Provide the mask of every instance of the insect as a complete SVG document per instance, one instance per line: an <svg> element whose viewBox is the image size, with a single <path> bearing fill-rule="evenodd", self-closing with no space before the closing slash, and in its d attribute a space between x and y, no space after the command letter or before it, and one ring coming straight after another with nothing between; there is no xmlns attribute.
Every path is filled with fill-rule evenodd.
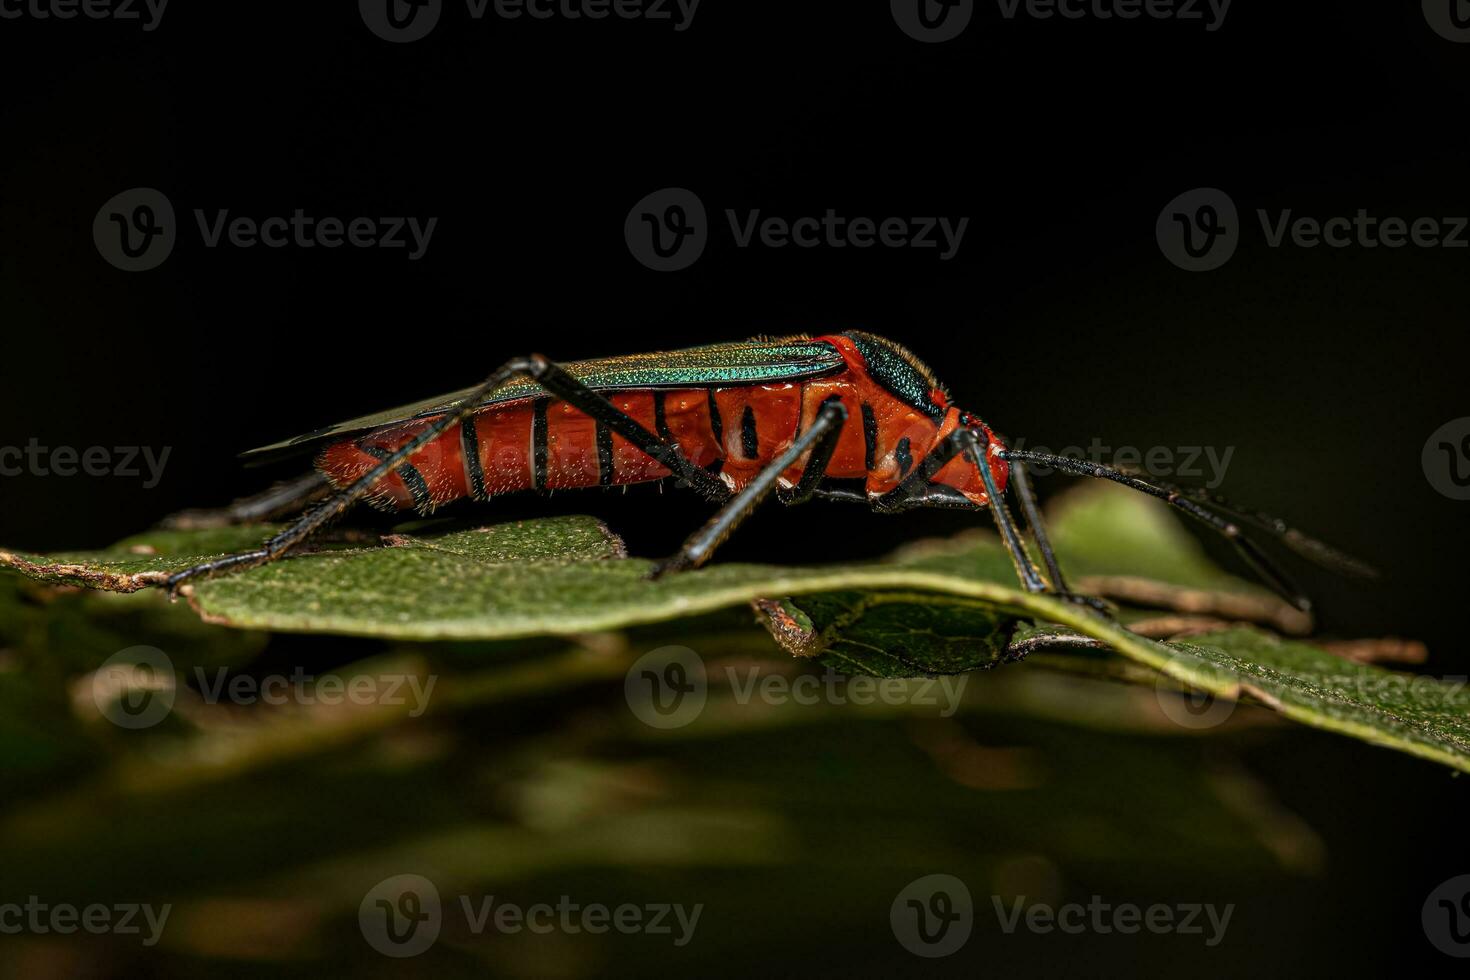
<svg viewBox="0 0 1470 980"><path fill-rule="evenodd" d="M1229 538L1268 585L1305 612L1311 604L1242 529L1242 522L1258 525L1300 553L1329 565L1350 566L1354 561L1264 515L1239 512L1209 496L1160 484L1089 461L1009 448L979 417L954 405L934 374L904 347L872 334L854 331L817 337L792 336L558 364L536 354L509 360L478 387L338 424L244 454L258 459L315 449L316 474L238 505L233 516L244 518L289 509L329 490L334 492L256 550L229 555L181 570L165 582L172 595L188 579L266 563L285 556L361 500L388 510L415 509L423 513L460 498L486 499L511 491L623 485L671 478L720 505L715 515L651 572L654 577L702 565L756 506L773 493L789 505L817 498L866 504L880 513L934 507L990 512L1024 589L1096 604L1069 591L1042 522L1026 470L1028 462L1081 476L1105 478L1156 497ZM1045 567L1044 573L1031 560L1004 496L1014 494Z"/></svg>

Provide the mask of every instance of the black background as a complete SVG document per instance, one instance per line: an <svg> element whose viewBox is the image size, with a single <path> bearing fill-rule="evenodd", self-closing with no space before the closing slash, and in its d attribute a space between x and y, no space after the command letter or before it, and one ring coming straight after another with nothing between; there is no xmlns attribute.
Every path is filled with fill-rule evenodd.
<svg viewBox="0 0 1470 980"><path fill-rule="evenodd" d="M0 480L0 542L35 549L99 546L185 506L218 504L291 472L242 471L234 454L338 419L474 383L508 356L534 350L564 360L794 331L873 330L910 346L943 376L958 402L1033 445L1234 446L1224 492L1290 519L1384 569L1382 581L1363 585L1300 569L1335 632L1408 635L1429 642L1435 673L1461 673L1467 506L1436 493L1419 464L1426 438L1465 407L1463 287L1470 249L1267 247L1255 209L1309 216L1464 216L1470 51L1431 32L1417 4L1353 6L1235 3L1217 32L1198 21L1004 18L984 3L961 38L930 46L903 35L885 5L703 2L687 31L666 22L472 19L454 2L426 40L394 46L370 34L351 3L170 5L157 31L111 22L0 20L5 152L0 162L0 307L4 330L3 445L172 447L163 481L28 475ZM808 562L876 553L913 534L952 530L970 520L943 514L880 518L834 505L764 513L731 543L727 557ZM944 262L931 250L734 247L723 210L779 215L969 217L960 254ZM192 209L252 216L437 216L439 225L421 261L400 250L203 247ZM644 488L491 504L507 515L585 509L605 516L639 554L666 552L708 513L698 500ZM622 236L627 211L648 192L673 185L693 189L711 212L711 245L690 269L661 275L635 262ZM158 270L126 274L100 259L90 229L104 200L138 185L163 190L180 216L180 244ZM1174 195L1204 185L1228 191L1245 227L1235 257L1214 272L1184 273L1160 254L1154 219Z"/></svg>

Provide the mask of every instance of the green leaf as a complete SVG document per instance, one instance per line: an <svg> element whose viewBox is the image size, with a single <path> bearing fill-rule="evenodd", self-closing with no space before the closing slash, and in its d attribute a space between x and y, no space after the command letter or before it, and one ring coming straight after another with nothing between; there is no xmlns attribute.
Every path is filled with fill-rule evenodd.
<svg viewBox="0 0 1470 980"><path fill-rule="evenodd" d="M650 582L650 562L624 557L621 543L592 518L569 517L446 533L398 534L385 539L386 547L352 547L302 556L193 585L189 601L208 621L241 627L412 639L504 639L601 631L679 619L758 600L786 649L853 671L891 676L953 672L998 663L1015 620L1028 619L1068 627L1169 678L1224 697L1252 697L1292 718L1470 771L1470 704L1462 690L1426 678L1402 684L1405 675L1347 662L1321 650L1254 630L1234 630L1169 645L1144 638L1077 605L1019 590L1004 552L993 537L977 535L909 548L887 561L818 568L729 564ZM1260 605L1262 593L1207 566L1195 545L1151 501L1106 487L1074 500L1055 530L1074 567L1094 575L1156 576L1197 591L1209 587ZM204 537L172 532L141 536L104 553L40 558L0 553L0 562L38 579L129 589L206 555L204 545L237 547L244 528Z"/></svg>

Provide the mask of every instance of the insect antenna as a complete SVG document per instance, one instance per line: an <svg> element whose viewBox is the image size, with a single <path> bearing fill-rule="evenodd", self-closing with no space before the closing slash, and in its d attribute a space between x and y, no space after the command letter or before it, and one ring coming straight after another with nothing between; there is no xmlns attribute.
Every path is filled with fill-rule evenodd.
<svg viewBox="0 0 1470 980"><path fill-rule="evenodd" d="M1229 501L1217 494L1200 488L1180 488L1162 484L1159 485L1186 495L1226 516L1269 533L1295 553L1330 571L1363 579L1378 579L1379 571L1367 562L1345 553L1290 526L1282 519Z"/></svg>
<svg viewBox="0 0 1470 980"><path fill-rule="evenodd" d="M1367 577L1377 575L1371 567L1291 528L1284 521L1259 512L1240 510L1201 490L1187 490L1164 483L1149 480L1093 462L1029 450L1009 449L1000 454L1007 460L1041 465L1074 475L1109 480L1157 498L1189 515L1227 538L1262 580L1281 596L1305 613L1311 610L1311 602L1282 570L1241 530L1240 523L1263 529L1295 552L1331 570Z"/></svg>

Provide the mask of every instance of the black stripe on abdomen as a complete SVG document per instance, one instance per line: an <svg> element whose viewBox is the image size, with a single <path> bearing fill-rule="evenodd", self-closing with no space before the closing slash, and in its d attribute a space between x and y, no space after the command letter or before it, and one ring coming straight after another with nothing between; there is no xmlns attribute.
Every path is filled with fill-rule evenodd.
<svg viewBox="0 0 1470 980"><path fill-rule="evenodd" d="M900 477L907 476L913 465L910 440L907 435L899 440L895 448L895 455L899 468Z"/></svg>
<svg viewBox="0 0 1470 980"><path fill-rule="evenodd" d="M461 423L461 448L468 485L468 489L473 499L482 501L488 499L484 483L484 475L475 418L472 414L465 417Z"/></svg>
<svg viewBox="0 0 1470 980"><path fill-rule="evenodd" d="M724 454L723 441L723 423L713 388L708 388L707 393L710 424L715 443L720 447L720 453Z"/></svg>
<svg viewBox="0 0 1470 980"><path fill-rule="evenodd" d="M599 478L599 485L605 487L612 485L614 477L613 442L613 432L599 419L595 424L595 437Z"/></svg>
<svg viewBox="0 0 1470 980"><path fill-rule="evenodd" d="M742 413L741 424L741 442L742 452L746 459L757 459L759 447L755 415L751 406L747 405Z"/></svg>
<svg viewBox="0 0 1470 980"><path fill-rule="evenodd" d="M659 439L671 446L675 443L667 421L665 404L666 392L662 390L654 390L653 395L653 400L655 432Z"/></svg>
<svg viewBox="0 0 1470 980"><path fill-rule="evenodd" d="M870 404L864 402L861 406L865 450L864 463L866 471L870 472L875 468L878 430L875 414Z"/></svg>
<svg viewBox="0 0 1470 980"><path fill-rule="evenodd" d="M550 398L538 398L533 404L533 412L531 432L531 465L532 487L537 490L545 489L547 478L548 452L548 424L547 415Z"/></svg>
<svg viewBox="0 0 1470 980"><path fill-rule="evenodd" d="M431 505L428 487L420 471L410 463L405 460L394 470L411 494L416 508L422 511L428 510ZM390 458L391 452L380 447L366 446L359 444L358 449L382 462Z"/></svg>

